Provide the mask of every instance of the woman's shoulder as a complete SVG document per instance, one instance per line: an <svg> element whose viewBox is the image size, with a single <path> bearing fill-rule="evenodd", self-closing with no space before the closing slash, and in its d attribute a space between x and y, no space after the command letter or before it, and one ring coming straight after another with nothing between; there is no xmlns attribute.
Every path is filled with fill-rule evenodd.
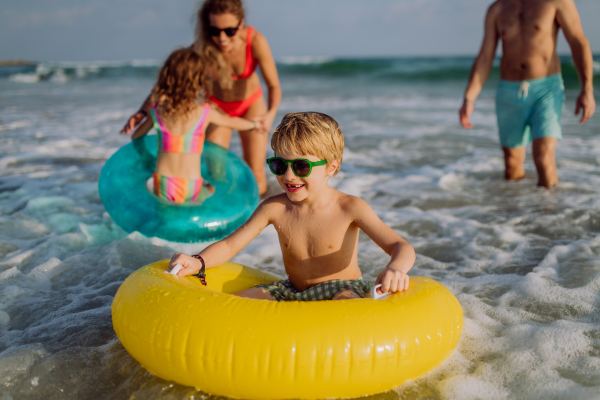
<svg viewBox="0 0 600 400"><path fill-rule="evenodd" d="M252 27L251 39L251 43L253 52L259 51L265 48L265 46L268 46L268 42L265 36L259 31ZM251 26L247 28L250 30Z"/></svg>

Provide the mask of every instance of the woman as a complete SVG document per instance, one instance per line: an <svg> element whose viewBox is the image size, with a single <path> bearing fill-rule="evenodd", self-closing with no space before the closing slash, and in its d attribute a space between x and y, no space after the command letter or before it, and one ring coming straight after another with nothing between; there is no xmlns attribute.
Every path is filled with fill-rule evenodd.
<svg viewBox="0 0 600 400"><path fill-rule="evenodd" d="M255 131L239 131L244 157L255 175L260 195L266 192L265 164L268 135L281 100L281 91L276 66L266 38L262 34L251 27L245 25L245 14L241 0L205 0L198 13L195 45L205 60L207 71L209 100L224 113L248 119L262 118L262 134ZM212 125L207 128L206 139L227 148L230 142L232 129ZM128 133L146 117L152 105L149 96L139 111L129 119L122 132ZM268 104L264 99L259 78L255 70L259 66L268 91Z"/></svg>

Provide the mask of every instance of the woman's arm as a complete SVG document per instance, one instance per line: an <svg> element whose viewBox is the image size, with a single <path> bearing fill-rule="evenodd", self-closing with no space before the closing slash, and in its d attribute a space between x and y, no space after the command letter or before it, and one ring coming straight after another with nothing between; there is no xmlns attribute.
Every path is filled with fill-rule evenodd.
<svg viewBox="0 0 600 400"><path fill-rule="evenodd" d="M263 122L263 128L269 133L281 101L282 93L277 71L277 68L274 60L267 40L260 32L256 31L252 43L252 49L260 67L262 75L268 90L268 110Z"/></svg>
<svg viewBox="0 0 600 400"><path fill-rule="evenodd" d="M364 200L352 196L349 200L348 208L355 224L364 232L391 257L390 261L377 277L376 284L382 283L381 292L391 292L402 291L408 289L409 279L407 274L414 264L416 258L414 249L409 243L402 238L392 229L384 223Z"/></svg>
<svg viewBox="0 0 600 400"><path fill-rule="evenodd" d="M152 118L148 117L146 117L145 121L140 125L138 127L130 139L134 140L138 138L147 134L149 130L153 127L153 123Z"/></svg>
<svg viewBox="0 0 600 400"><path fill-rule="evenodd" d="M228 115L221 113L215 109L211 109L208 117L207 121L216 125L225 127L233 129L239 131L248 131L260 128L260 123L259 121L263 118L256 118L252 120L236 117L232 117Z"/></svg>
<svg viewBox="0 0 600 400"><path fill-rule="evenodd" d="M216 267L228 261L240 251L262 231L265 227L271 223L271 219L270 215L273 211L273 205L267 200L260 204L248 220L239 228L223 240L216 242L209 246L199 253L205 262L205 268L211 268ZM184 254L177 253L171 258L168 269L172 269L176 264L180 264L184 267L176 274L179 276L186 276L194 274L200 270L202 266L199 260Z"/></svg>

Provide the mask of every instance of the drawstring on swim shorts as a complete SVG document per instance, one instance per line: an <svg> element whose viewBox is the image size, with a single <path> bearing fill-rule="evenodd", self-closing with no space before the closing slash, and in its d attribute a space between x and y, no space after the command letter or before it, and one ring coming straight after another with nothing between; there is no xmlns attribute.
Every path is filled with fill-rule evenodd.
<svg viewBox="0 0 600 400"><path fill-rule="evenodd" d="M201 260L200 261L202 265L201 269L197 273L192 275L200 279L201 283L205 286L207 285L206 281L205 270L205 263L203 259L199 254L195 254L195 255L190 256L199 260Z"/></svg>
<svg viewBox="0 0 600 400"><path fill-rule="evenodd" d="M531 86L529 82L525 81L522 81L519 88L518 93L518 98L520 99L522 98L523 100L527 99L528 95L528 90L530 86Z"/></svg>

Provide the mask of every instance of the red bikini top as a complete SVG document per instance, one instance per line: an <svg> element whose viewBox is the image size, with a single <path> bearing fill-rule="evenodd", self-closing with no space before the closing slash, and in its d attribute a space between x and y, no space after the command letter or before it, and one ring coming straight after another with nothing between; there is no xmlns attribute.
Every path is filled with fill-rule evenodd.
<svg viewBox="0 0 600 400"><path fill-rule="evenodd" d="M246 79L250 77L255 70L258 64L257 60L254 58L252 50L252 35L254 28L252 27L248 27L247 39L246 48L246 56L244 68L242 75L236 76L232 76L232 80Z"/></svg>

